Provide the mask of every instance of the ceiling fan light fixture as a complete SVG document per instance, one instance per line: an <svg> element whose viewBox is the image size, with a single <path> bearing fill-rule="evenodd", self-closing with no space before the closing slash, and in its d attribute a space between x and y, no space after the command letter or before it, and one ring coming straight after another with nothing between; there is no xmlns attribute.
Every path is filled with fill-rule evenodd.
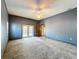
<svg viewBox="0 0 79 59"><path fill-rule="evenodd" d="M39 15L37 15L37 18L40 19L42 17Z"/></svg>
<svg viewBox="0 0 79 59"><path fill-rule="evenodd" d="M40 19L41 17L41 12L39 11L37 11L37 18Z"/></svg>

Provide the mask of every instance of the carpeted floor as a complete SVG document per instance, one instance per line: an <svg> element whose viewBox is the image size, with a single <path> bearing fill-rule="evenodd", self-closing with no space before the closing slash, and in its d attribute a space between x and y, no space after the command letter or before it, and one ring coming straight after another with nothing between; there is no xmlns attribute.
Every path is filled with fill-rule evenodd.
<svg viewBox="0 0 79 59"><path fill-rule="evenodd" d="M33 37L29 38L25 38L17 40L9 41L8 45L5 51L4 55L2 59L77 59L77 48L76 47L69 44L64 43L57 41L48 39L44 37Z"/></svg>

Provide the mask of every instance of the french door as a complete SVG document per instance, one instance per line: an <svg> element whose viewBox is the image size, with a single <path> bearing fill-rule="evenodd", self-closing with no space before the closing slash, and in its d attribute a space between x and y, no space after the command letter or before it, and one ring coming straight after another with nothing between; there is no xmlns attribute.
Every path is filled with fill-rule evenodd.
<svg viewBox="0 0 79 59"><path fill-rule="evenodd" d="M22 29L23 27L23 33L22 37L29 37L34 36L34 26L32 25L23 25Z"/></svg>

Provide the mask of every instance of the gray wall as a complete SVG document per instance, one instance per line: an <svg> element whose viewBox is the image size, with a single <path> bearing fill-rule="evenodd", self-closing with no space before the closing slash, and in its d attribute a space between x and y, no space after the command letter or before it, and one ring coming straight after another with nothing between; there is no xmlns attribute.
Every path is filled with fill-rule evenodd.
<svg viewBox="0 0 79 59"><path fill-rule="evenodd" d="M9 27L10 25L9 29L10 33L9 31L9 38L12 40L17 39L21 39L22 37L22 25L34 25L35 26L37 21L30 19L25 18L12 15L9 15ZM35 32L34 33L35 35Z"/></svg>
<svg viewBox="0 0 79 59"><path fill-rule="evenodd" d="M45 36L53 39L58 40L65 42L70 43L74 45L77 45L77 9L76 8L74 9L69 11L56 15L52 17L50 17L42 21L42 24L44 21L45 27Z"/></svg>
<svg viewBox="0 0 79 59"><path fill-rule="evenodd" d="M3 55L5 49L7 44L8 38L8 15L5 4L4 0L1 0L1 55Z"/></svg>

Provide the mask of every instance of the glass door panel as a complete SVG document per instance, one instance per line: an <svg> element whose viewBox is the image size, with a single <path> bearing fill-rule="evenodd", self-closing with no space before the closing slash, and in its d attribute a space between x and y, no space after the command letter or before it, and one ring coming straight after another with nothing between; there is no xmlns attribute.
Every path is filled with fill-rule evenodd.
<svg viewBox="0 0 79 59"><path fill-rule="evenodd" d="M34 26L30 25L29 26L29 36L34 36Z"/></svg>
<svg viewBox="0 0 79 59"><path fill-rule="evenodd" d="M23 37L27 37L28 35L28 26L27 25L23 25Z"/></svg>
<svg viewBox="0 0 79 59"><path fill-rule="evenodd" d="M31 36L29 37L34 36L34 26L32 25L23 25L23 33L22 37L28 37Z"/></svg>

